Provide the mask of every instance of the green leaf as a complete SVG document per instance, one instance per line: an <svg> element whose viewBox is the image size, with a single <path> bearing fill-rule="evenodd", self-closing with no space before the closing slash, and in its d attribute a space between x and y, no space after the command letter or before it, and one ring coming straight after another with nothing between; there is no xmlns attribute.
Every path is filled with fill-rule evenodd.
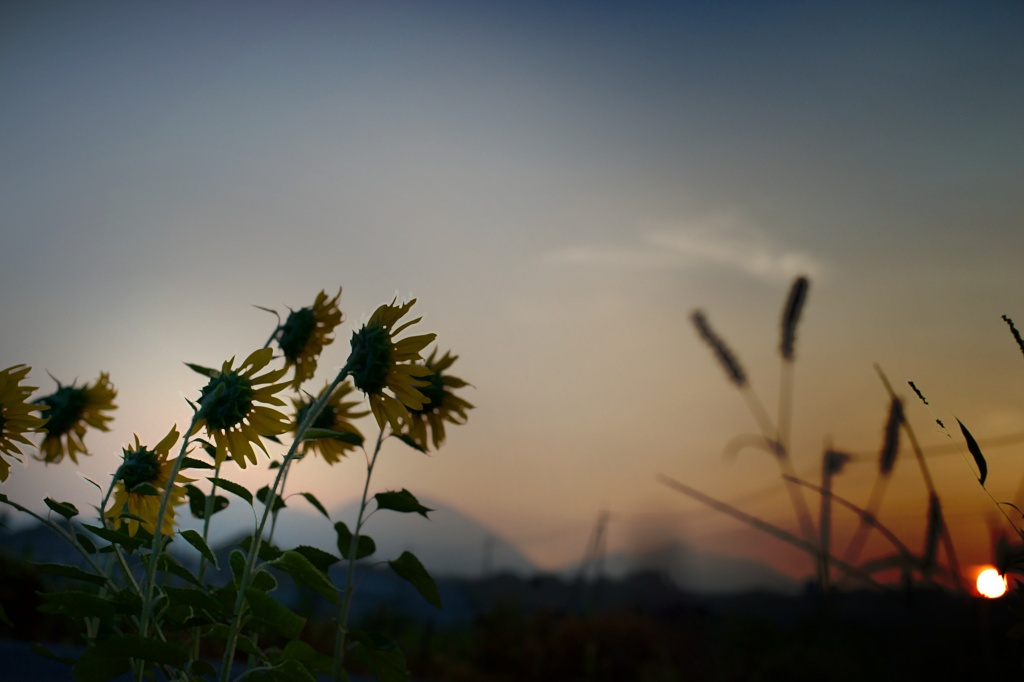
<svg viewBox="0 0 1024 682"><path fill-rule="evenodd" d="M39 612L59 614L74 619L96 617L106 620L114 619L119 610L118 605L110 599L86 592L76 591L69 591L65 592L46 592L41 594L45 603L38 607Z"/></svg>
<svg viewBox="0 0 1024 682"><path fill-rule="evenodd" d="M246 556L241 550L235 549L230 552L229 557L229 564L233 574L234 582L236 586L240 584L246 563Z"/></svg>
<svg viewBox="0 0 1024 682"><path fill-rule="evenodd" d="M320 571L305 555L295 551L285 551L279 558L266 565L273 566L288 573L298 583L306 585L336 605L341 603L339 591L335 588L324 572Z"/></svg>
<svg viewBox="0 0 1024 682"><path fill-rule="evenodd" d="M251 587L265 593L273 592L278 586L277 580L273 575L266 571L259 569L252 576L251 583Z"/></svg>
<svg viewBox="0 0 1024 682"><path fill-rule="evenodd" d="M326 509L312 493L301 493L302 496L308 501L326 518L330 521L330 517Z"/></svg>
<svg viewBox="0 0 1024 682"><path fill-rule="evenodd" d="M375 497L379 509L386 509L396 511L402 513L417 513L421 515L425 518L428 518L427 513L434 510L420 504L414 495L404 488L400 491L393 491L377 493Z"/></svg>
<svg viewBox="0 0 1024 682"><path fill-rule="evenodd" d="M389 566L399 576L414 586L427 601L437 608L441 608L441 601L436 583L419 560L410 552L404 551L397 560L388 561Z"/></svg>
<svg viewBox="0 0 1024 682"><path fill-rule="evenodd" d="M277 600L263 592L248 587L245 591L245 597L256 619L263 625L289 639L297 639L305 624L305 618L299 616L281 604Z"/></svg>
<svg viewBox="0 0 1024 682"><path fill-rule="evenodd" d="M340 558L328 552L326 552L316 547L301 545L294 550L308 559L315 567L326 575L331 565L340 561Z"/></svg>
<svg viewBox="0 0 1024 682"><path fill-rule="evenodd" d="M157 563L157 568L166 573L176 576L187 582L197 586L202 586L202 584L194 574L166 553L161 553Z"/></svg>
<svg viewBox="0 0 1024 682"><path fill-rule="evenodd" d="M207 497L204 492L194 485L188 483L186 490L189 500L190 511L195 518L204 519L206 512L206 503ZM224 497L219 495L215 495L211 515L223 510L228 506L228 500Z"/></svg>
<svg viewBox="0 0 1024 682"><path fill-rule="evenodd" d="M406 434L394 434L396 437L410 447L420 452L425 453L428 451L413 439Z"/></svg>
<svg viewBox="0 0 1024 682"><path fill-rule="evenodd" d="M130 668L129 658L125 656L114 656L101 652L98 647L86 647L82 655L74 666L72 672L76 682L106 682L128 672Z"/></svg>
<svg viewBox="0 0 1024 682"><path fill-rule="evenodd" d="M177 667L183 666L189 659L189 653L183 648L171 643L137 635L127 634L125 635L116 635L97 641L96 646L100 652L113 657L128 657L165 664Z"/></svg>
<svg viewBox="0 0 1024 682"><path fill-rule="evenodd" d="M41 644L39 643L34 643L30 645L30 650L43 657L67 665L74 665L77 659L70 657L60 656L51 651Z"/></svg>
<svg viewBox="0 0 1024 682"><path fill-rule="evenodd" d="M190 363L185 363L189 368L198 373L209 378L213 378L221 374L217 370Z"/></svg>
<svg viewBox="0 0 1024 682"><path fill-rule="evenodd" d="M333 661L331 657L320 653L307 643L300 640L291 640L284 648L278 656L282 661L292 660L301 662L308 668L315 671L330 672L333 666Z"/></svg>
<svg viewBox="0 0 1024 682"><path fill-rule="evenodd" d="M159 496L162 492L151 483L147 482L142 482L130 489L129 493L144 496Z"/></svg>
<svg viewBox="0 0 1024 682"><path fill-rule="evenodd" d="M362 445L364 441L363 437L359 434L346 431L339 431L328 429L311 427L304 432L303 440L308 440L331 439L354 445Z"/></svg>
<svg viewBox="0 0 1024 682"><path fill-rule="evenodd" d="M144 535L140 533L135 536L132 536L124 532L83 524L83 528L102 539L114 544L121 545L130 551L134 551L145 544Z"/></svg>
<svg viewBox="0 0 1024 682"><path fill-rule="evenodd" d="M87 553L94 553L97 551L95 545L87 534L75 532L75 537L78 542Z"/></svg>
<svg viewBox="0 0 1024 682"><path fill-rule="evenodd" d="M40 572L90 583L100 586L106 583L106 577L82 569L74 566L60 564L46 563L38 563L33 565Z"/></svg>
<svg viewBox="0 0 1024 682"><path fill-rule="evenodd" d="M270 490L269 486L263 486L257 493L257 497L260 502L266 506L268 497L270 496ZM286 506L286 505L283 499L280 495L275 495L272 513L275 513Z"/></svg>
<svg viewBox="0 0 1024 682"><path fill-rule="evenodd" d="M69 520L80 513L73 504L66 502L62 502L56 501L48 497L43 500L49 508L60 515Z"/></svg>
<svg viewBox="0 0 1024 682"><path fill-rule="evenodd" d="M967 444L969 450L972 455L979 470L979 483L984 486L987 475L987 467L986 462L975 439L961 421L957 419Z"/></svg>
<svg viewBox="0 0 1024 682"><path fill-rule="evenodd" d="M194 530L184 530L179 533L187 542L200 552L201 555L207 559L214 567L219 569L218 563L216 557L207 544L201 534Z"/></svg>
<svg viewBox="0 0 1024 682"><path fill-rule="evenodd" d="M251 505L253 504L253 496L245 487L229 480L217 477L212 477L208 479L219 487L240 497Z"/></svg>
<svg viewBox="0 0 1024 682"><path fill-rule="evenodd" d="M215 469L215 465L190 457L185 457L182 464L181 469Z"/></svg>
<svg viewBox="0 0 1024 682"><path fill-rule="evenodd" d="M334 525L337 535L337 546L344 559L350 559L349 555L353 536L345 523L337 521ZM377 550L374 541L368 536L364 535L359 535L354 559L360 559L371 555Z"/></svg>
<svg viewBox="0 0 1024 682"><path fill-rule="evenodd" d="M411 678L407 667L404 654L395 643L376 633L355 632L354 637L356 645L353 649L353 653L369 668L378 682L406 682Z"/></svg>

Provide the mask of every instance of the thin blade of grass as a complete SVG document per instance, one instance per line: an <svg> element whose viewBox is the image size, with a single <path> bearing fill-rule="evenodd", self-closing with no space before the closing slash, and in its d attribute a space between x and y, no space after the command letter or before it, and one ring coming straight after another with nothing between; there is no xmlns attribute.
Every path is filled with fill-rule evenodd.
<svg viewBox="0 0 1024 682"><path fill-rule="evenodd" d="M969 451L974 459L979 471L979 483L984 486L987 475L987 465L984 457L976 441L965 425L958 419L956 419L964 436Z"/></svg>

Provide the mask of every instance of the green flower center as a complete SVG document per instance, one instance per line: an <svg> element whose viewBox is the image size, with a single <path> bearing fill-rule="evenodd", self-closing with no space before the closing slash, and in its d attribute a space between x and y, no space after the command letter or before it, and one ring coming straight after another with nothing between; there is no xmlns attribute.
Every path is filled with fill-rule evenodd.
<svg viewBox="0 0 1024 682"><path fill-rule="evenodd" d="M49 418L46 428L50 436L60 436L70 431L82 417L88 404L88 397L84 389L71 387L61 387L54 393L40 399L36 402L49 408L46 413Z"/></svg>
<svg viewBox="0 0 1024 682"><path fill-rule="evenodd" d="M285 322L280 328L280 336L277 343L288 361L294 362L298 359L312 337L316 327L316 318L312 308L304 308L291 312Z"/></svg>
<svg viewBox="0 0 1024 682"><path fill-rule="evenodd" d="M199 412L200 416L205 418L210 429L228 430L242 422L249 414L252 408L254 392L250 381L234 372L227 372L212 378L202 390L199 402L201 407Z"/></svg>
<svg viewBox="0 0 1024 682"><path fill-rule="evenodd" d="M160 464L156 453L146 448L142 448L134 452L126 450L124 452L124 460L119 470L119 477L124 483L128 491L143 483L149 483L155 481L160 472Z"/></svg>
<svg viewBox="0 0 1024 682"><path fill-rule="evenodd" d="M363 328L353 334L351 341L351 352L347 365L356 387L366 393L379 394L383 391L392 362L392 347L390 335L381 325L363 326Z"/></svg>
<svg viewBox="0 0 1024 682"><path fill-rule="evenodd" d="M333 429L337 411L333 405L326 404L311 426L312 428ZM312 406L312 402L307 402L300 407L297 414L297 423L301 424L303 420Z"/></svg>
<svg viewBox="0 0 1024 682"><path fill-rule="evenodd" d="M427 399L423 406L418 410L409 410L419 414L428 413L441 406L442 401L445 395L445 388L441 374L435 373L421 379L429 383L425 386L416 387Z"/></svg>

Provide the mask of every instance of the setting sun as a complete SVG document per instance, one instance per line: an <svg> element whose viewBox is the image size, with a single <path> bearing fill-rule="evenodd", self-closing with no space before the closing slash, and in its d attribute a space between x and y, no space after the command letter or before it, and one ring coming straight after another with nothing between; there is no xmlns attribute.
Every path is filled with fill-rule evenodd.
<svg viewBox="0 0 1024 682"><path fill-rule="evenodd" d="M987 598L994 599L1003 596L1007 589L1007 585L1006 578L1000 574L995 568L987 568L979 573L976 583L977 591L983 596Z"/></svg>

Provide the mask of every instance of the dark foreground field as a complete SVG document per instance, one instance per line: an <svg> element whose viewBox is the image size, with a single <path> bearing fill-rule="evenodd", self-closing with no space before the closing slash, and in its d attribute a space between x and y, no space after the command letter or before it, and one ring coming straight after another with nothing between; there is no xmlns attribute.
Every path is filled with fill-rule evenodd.
<svg viewBox="0 0 1024 682"><path fill-rule="evenodd" d="M415 679L496 682L530 680L544 681L795 680L964 680L1019 679L1024 652L1020 641L1006 637L1016 618L1009 612L1010 600L986 601L926 590L791 596L752 594L712 597L682 593L657 573L639 574L621 581L582 584L551 577L438 581L445 607L439 611L423 604L406 585L378 571L366 570L360 580L361 609L357 615L364 627L386 632L401 643ZM71 680L69 669L29 651L29 641L51 640L62 653L75 652L71 624L31 614L31 591L15 595L3 589L4 605L16 626L2 629L0 680ZM322 603L282 582L283 597L310 618L302 637L329 652L332 640L330 619ZM27 576L6 575L3 583L9 588Z"/></svg>

